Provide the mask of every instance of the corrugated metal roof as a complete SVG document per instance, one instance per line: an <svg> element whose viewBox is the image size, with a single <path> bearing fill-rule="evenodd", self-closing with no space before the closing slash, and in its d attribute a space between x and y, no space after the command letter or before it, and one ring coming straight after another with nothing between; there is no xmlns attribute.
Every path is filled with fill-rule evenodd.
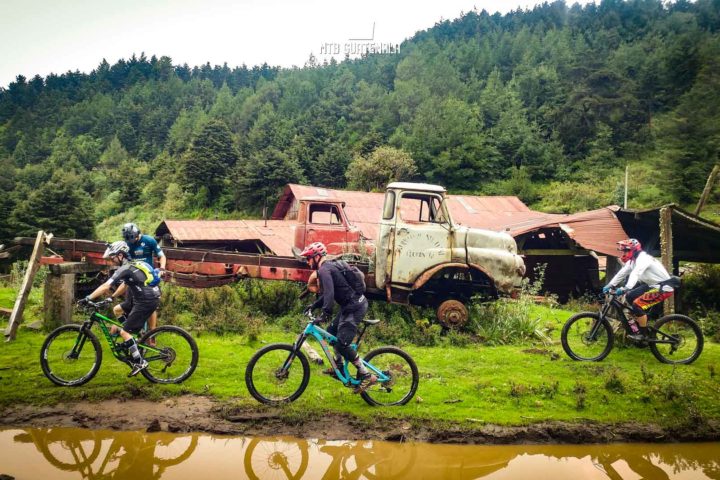
<svg viewBox="0 0 720 480"><path fill-rule="evenodd" d="M277 255L286 256L292 255L291 249L294 241L294 226L291 222L272 220L265 221L261 220L166 220L156 229L156 235L161 235L168 231L175 240L181 243L186 242L216 242L227 241L260 240Z"/></svg>
<svg viewBox="0 0 720 480"><path fill-rule="evenodd" d="M469 226L498 230L504 230L509 223L515 223L545 215L541 213L532 211L516 196L485 196L449 195L448 207L455 222ZM294 210L297 199L308 197L315 197L319 196L330 199L337 199L345 202L345 210L349 220L355 224L378 224L383 207L384 193L337 190L292 184L288 184L273 212L272 219L278 219L294 218Z"/></svg>
<svg viewBox="0 0 720 480"><path fill-rule="evenodd" d="M294 236L294 220L297 214L297 200L306 197L317 197L345 201L345 211L349 221L360 229L366 238L376 239L385 194L380 193L337 190L303 185L289 184L285 188L265 229L263 220L209 221L164 221L173 237L180 241L260 240L278 255L290 255ZM515 237L542 228L562 228L583 248L605 254L617 256L616 241L628 237L614 213L612 207L569 215L544 213L531 210L516 196L486 196L450 195L447 203L454 221L465 226L507 232Z"/></svg>
<svg viewBox="0 0 720 480"><path fill-rule="evenodd" d="M614 206L590 211L567 215L555 214L543 214L545 218L539 218L534 221L510 226L508 232L515 237L541 228L561 228L571 238L583 248L607 255L618 256L616 241L628 238L628 234L623 229L613 210Z"/></svg>

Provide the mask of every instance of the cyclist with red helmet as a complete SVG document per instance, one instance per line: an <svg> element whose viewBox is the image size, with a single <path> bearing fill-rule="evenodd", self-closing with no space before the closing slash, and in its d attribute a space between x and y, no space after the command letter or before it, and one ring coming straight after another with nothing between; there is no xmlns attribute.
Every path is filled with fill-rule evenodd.
<svg viewBox="0 0 720 480"><path fill-rule="evenodd" d="M357 327L362 321L368 309L368 302L362 292L357 292L347 280L343 272L344 262L338 261L328 261L326 246L320 242L315 242L306 247L300 254L317 273L317 277L322 288L320 297L311 305L306 308L306 312L311 313L314 309L322 307L321 320L328 321L331 317L334 305L338 303L340 310L327 331L337 337L338 341L334 346L336 357L335 362L341 367L343 358L354 365L357 369L357 379L361 381L360 385L355 389L355 393L363 392L377 381L377 377L368 371L362 363L360 355L350 346L357 332ZM334 375L332 368L322 373Z"/></svg>
<svg viewBox="0 0 720 480"><path fill-rule="evenodd" d="M619 251L623 252L621 259L625 264L603 289L603 293L607 293L610 289L619 285L624 281L626 282L624 287L617 288L615 294L620 295L625 294L625 300L632 308L632 312L635 316L640 328L638 332L627 336L634 340L644 340L647 333L647 311L653 306L663 301L673 295L674 290L672 286L665 284L672 278L661 262L642 250L640 242L635 239L628 239L617 242Z"/></svg>

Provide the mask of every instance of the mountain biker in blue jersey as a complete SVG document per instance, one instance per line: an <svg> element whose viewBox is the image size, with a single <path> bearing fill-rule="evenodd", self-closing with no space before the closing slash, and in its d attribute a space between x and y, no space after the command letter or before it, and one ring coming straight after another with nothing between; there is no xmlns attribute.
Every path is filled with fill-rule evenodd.
<svg viewBox="0 0 720 480"><path fill-rule="evenodd" d="M355 291L345 278L337 262L327 260L327 248L320 242L315 242L306 247L300 255L305 258L310 267L317 272L321 294L318 300L304 310L308 313L317 308L323 307L321 317L323 321L328 321L332 314L334 303L338 303L340 310L327 331L337 337L337 343L333 345L336 354L335 363L342 369L342 357L357 368L357 379L362 382L355 388L355 393L361 393L377 382L377 377L367 370L357 352L351 346L359 325L362 321L368 309L368 302L363 293ZM323 373L334 374L334 370L331 369Z"/></svg>
<svg viewBox="0 0 720 480"><path fill-rule="evenodd" d="M137 225L133 223L126 223L122 228L122 237L127 244L129 249L129 258L133 260L141 260L151 266L154 266L153 255L157 256L159 261L159 267L161 278L165 270L166 262L166 257L155 239L148 235L143 235ZM148 320L148 329L151 330L155 329L157 325L157 311L155 311ZM114 307L114 313L118 316L123 313L122 304L119 304Z"/></svg>

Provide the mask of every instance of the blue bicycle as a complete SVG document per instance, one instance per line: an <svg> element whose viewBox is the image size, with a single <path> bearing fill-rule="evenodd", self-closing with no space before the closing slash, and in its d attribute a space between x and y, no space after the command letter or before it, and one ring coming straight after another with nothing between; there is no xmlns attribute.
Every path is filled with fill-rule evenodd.
<svg viewBox="0 0 720 480"><path fill-rule="evenodd" d="M307 326L292 345L280 343L267 345L256 352L250 360L246 368L245 381L250 394L261 403L275 405L292 402L301 396L309 383L310 367L307 357L300 349L308 337L314 337L320 344L330 364L335 372L335 376L345 387L354 388L361 383L349 374L348 361L341 365L337 365L329 348L337 341L336 337L318 326L318 322L309 315ZM362 360L367 369L377 376L378 382L359 394L367 403L374 406L388 406L403 405L412 399L418 387L419 377L417 366L409 354L397 347L386 346L370 351ZM368 326L378 324L379 320L364 319L360 333L351 348L357 350Z"/></svg>

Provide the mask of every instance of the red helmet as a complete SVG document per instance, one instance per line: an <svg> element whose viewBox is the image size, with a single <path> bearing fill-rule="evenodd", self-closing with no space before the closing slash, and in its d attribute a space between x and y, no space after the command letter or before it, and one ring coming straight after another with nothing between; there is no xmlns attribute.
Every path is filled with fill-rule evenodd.
<svg viewBox="0 0 720 480"><path fill-rule="evenodd" d="M618 242L618 250L624 252L621 258L623 262L627 262L634 258L641 250L642 252L642 247L639 241L631 238L632 239L623 240Z"/></svg>
<svg viewBox="0 0 720 480"><path fill-rule="evenodd" d="M327 254L327 248L323 243L319 242L314 242L306 247L299 255L307 259L311 259L317 255L324 256Z"/></svg>

